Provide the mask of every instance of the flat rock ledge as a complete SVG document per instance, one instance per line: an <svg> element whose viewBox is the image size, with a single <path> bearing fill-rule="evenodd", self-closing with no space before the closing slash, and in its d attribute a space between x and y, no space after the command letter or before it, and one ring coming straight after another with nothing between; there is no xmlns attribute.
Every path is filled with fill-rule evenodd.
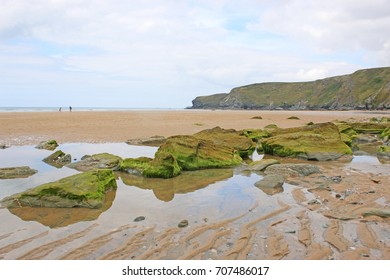
<svg viewBox="0 0 390 280"><path fill-rule="evenodd" d="M23 166L19 167L14 167L4 168L0 168L0 179L8 179L25 178L29 177L33 175L38 172L38 171L27 166Z"/></svg>

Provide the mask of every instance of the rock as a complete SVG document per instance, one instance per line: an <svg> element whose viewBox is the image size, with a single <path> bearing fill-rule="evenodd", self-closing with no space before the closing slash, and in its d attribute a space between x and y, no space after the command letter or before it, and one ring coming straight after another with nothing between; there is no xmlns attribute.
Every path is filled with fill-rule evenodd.
<svg viewBox="0 0 390 280"><path fill-rule="evenodd" d="M188 220L182 220L178 225L179 228L183 228L188 226L189 223Z"/></svg>
<svg viewBox="0 0 390 280"><path fill-rule="evenodd" d="M58 168L60 168L70 163L71 163L71 156L70 154L66 154L60 150L58 150L44 159L42 160L48 164Z"/></svg>
<svg viewBox="0 0 390 280"><path fill-rule="evenodd" d="M237 131L233 129L223 129L219 127L216 127L212 129L207 129L199 132L193 135L195 137L202 140L210 140L214 142L216 146L224 146L229 147L237 151L239 155L243 158L249 158L253 153L256 147L255 143L242 132Z"/></svg>
<svg viewBox="0 0 390 280"><path fill-rule="evenodd" d="M22 178L26 178L31 176L38 172L38 171L27 166L23 166L19 167L14 167L4 168L0 168L0 179L9 179Z"/></svg>
<svg viewBox="0 0 390 280"><path fill-rule="evenodd" d="M251 139L252 141L257 142L261 139L264 138L269 137L269 133L265 130L257 129L246 129L242 130L243 135Z"/></svg>
<svg viewBox="0 0 390 280"><path fill-rule="evenodd" d="M337 126L332 123L322 123L303 127L283 129L277 129L271 133L271 137L262 140L262 145L265 153L285 157L296 157L311 160L325 161L326 160L334 160L339 158L344 155L351 155L352 151L349 146L345 144L342 140Z"/></svg>
<svg viewBox="0 0 390 280"><path fill-rule="evenodd" d="M51 183L44 184L34 188L7 198L2 201L6 207L22 207L26 206L35 207L66 208L78 207L91 208L101 208L105 198L105 193L109 190L117 188L116 181L112 171L110 170L94 170L92 171L86 172L67 177Z"/></svg>
<svg viewBox="0 0 390 280"><path fill-rule="evenodd" d="M5 144L0 144L0 149L5 149L10 147Z"/></svg>
<svg viewBox="0 0 390 280"><path fill-rule="evenodd" d="M56 140L49 140L47 141L43 141L38 144L35 148L39 149L54 150L58 147L58 142L57 144Z"/></svg>
<svg viewBox="0 0 390 280"><path fill-rule="evenodd" d="M356 143L360 144L365 143L363 144L372 143L378 142L378 138L374 135L368 134L360 134L362 135L358 135L353 138L353 142Z"/></svg>
<svg viewBox="0 0 390 280"><path fill-rule="evenodd" d="M83 156L81 161L68 164L67 167L77 169L75 170L82 171L82 172L97 169L105 169L118 170L122 159L118 156L107 153L102 153L100 154L99 154Z"/></svg>
<svg viewBox="0 0 390 280"><path fill-rule="evenodd" d="M140 216L136 218L135 217L134 222L139 222L145 220L145 217L144 216Z"/></svg>
<svg viewBox="0 0 390 280"><path fill-rule="evenodd" d="M130 139L126 141L127 144L131 145L135 145L152 146L159 146L164 143L165 143L166 139L164 136L160 136L156 135L148 138L138 139Z"/></svg>
<svg viewBox="0 0 390 280"><path fill-rule="evenodd" d="M378 158L381 162L388 163L390 160L390 146L381 146L378 150L377 156Z"/></svg>
<svg viewBox="0 0 390 280"><path fill-rule="evenodd" d="M282 175L274 174L270 174L272 175L267 175L261 180L255 183L255 186L259 188L265 192L267 194L272 195L276 193L283 192L283 188L284 178Z"/></svg>
<svg viewBox="0 0 390 280"><path fill-rule="evenodd" d="M384 218L386 218L390 217L390 209L374 208L372 209L370 209L366 210L362 213L363 217L372 216L376 216Z"/></svg>
<svg viewBox="0 0 390 280"><path fill-rule="evenodd" d="M262 171L268 167L269 166L276 164L280 164L281 163L277 160L273 159L264 159L256 161L255 161L251 163L248 165L247 170L254 171Z"/></svg>
<svg viewBox="0 0 390 280"><path fill-rule="evenodd" d="M390 124L386 123L365 122L364 122L358 122L354 123L349 123L349 124L354 131L355 131L359 134L363 133L364 134L381 134L385 129L390 127Z"/></svg>
<svg viewBox="0 0 390 280"><path fill-rule="evenodd" d="M292 117L288 117L287 119L292 120L300 120L300 118L295 116L290 116Z"/></svg>
<svg viewBox="0 0 390 280"><path fill-rule="evenodd" d="M177 136L169 137L165 143L159 147L159 149L156 153L155 160L159 161L160 155L164 158L167 154L171 154L176 160L182 170L195 170L209 168L231 167L241 163L242 159L236 150L228 146L221 144L216 144L216 142L211 140L202 139L192 136L185 135L183 136Z"/></svg>
<svg viewBox="0 0 390 280"><path fill-rule="evenodd" d="M130 174L137 175L142 175L144 170L149 167L153 159L151 158L143 157L139 157L141 158L127 158L122 160L119 167L119 170Z"/></svg>
<svg viewBox="0 0 390 280"><path fill-rule="evenodd" d="M295 177L299 176L302 177L307 176L313 174L318 174L322 173L322 172L318 166L309 164L275 164L277 165L272 165L266 168L265 173L268 174L279 174L285 177L286 178L291 176Z"/></svg>

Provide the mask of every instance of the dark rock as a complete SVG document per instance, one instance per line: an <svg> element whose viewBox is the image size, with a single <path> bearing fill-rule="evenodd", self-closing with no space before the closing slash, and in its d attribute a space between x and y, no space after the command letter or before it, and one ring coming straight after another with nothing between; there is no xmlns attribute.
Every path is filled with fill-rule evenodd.
<svg viewBox="0 0 390 280"><path fill-rule="evenodd" d="M134 222L138 222L142 221L146 219L145 216L140 216L136 218L135 217Z"/></svg>
<svg viewBox="0 0 390 280"><path fill-rule="evenodd" d="M31 176L38 172L38 171L27 166L23 166L19 167L14 167L4 168L0 168L0 179L9 179L22 178L26 178Z"/></svg>
<svg viewBox="0 0 390 280"><path fill-rule="evenodd" d="M182 220L178 225L179 228L183 228L188 226L189 224L188 220Z"/></svg>
<svg viewBox="0 0 390 280"><path fill-rule="evenodd" d="M55 150L58 146L58 142L57 144L56 140L50 140L46 141L43 141L39 143L36 147L38 149Z"/></svg>
<svg viewBox="0 0 390 280"><path fill-rule="evenodd" d="M10 147L5 144L0 144L0 149L5 149Z"/></svg>
<svg viewBox="0 0 390 280"><path fill-rule="evenodd" d="M48 164L58 168L60 168L70 163L71 163L71 156L70 154L66 154L60 150L58 150L44 159L42 160Z"/></svg>

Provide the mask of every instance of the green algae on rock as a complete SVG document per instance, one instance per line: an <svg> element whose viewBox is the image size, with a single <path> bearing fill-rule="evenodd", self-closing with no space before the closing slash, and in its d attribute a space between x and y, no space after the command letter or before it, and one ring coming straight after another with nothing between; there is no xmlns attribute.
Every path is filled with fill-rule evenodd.
<svg viewBox="0 0 390 280"><path fill-rule="evenodd" d="M161 145L156 155L163 152L173 155L177 161L178 164L182 170L194 170L210 168L216 168L231 167L239 164L243 161L237 150L225 145L222 143L216 144L214 141L205 139L199 139L198 137L187 135L177 136L169 137L165 143Z"/></svg>
<svg viewBox="0 0 390 280"><path fill-rule="evenodd" d="M26 178L31 176L38 172L38 171L27 166L22 166L20 167L16 167L0 168L0 179L9 179L22 178Z"/></svg>
<svg viewBox="0 0 390 280"><path fill-rule="evenodd" d="M112 170L95 170L86 172L67 177L54 182L44 184L21 193L6 198L2 201L6 207L24 207L22 206L37 207L64 208L80 207L91 208L100 208L103 204L106 192L117 188L116 181L114 176Z"/></svg>
<svg viewBox="0 0 390 280"><path fill-rule="evenodd" d="M285 157L296 157L311 160L316 160L320 161L337 159L344 155L352 155L352 150L342 140L338 129L336 125L332 123L323 123L307 126L275 130L271 132L271 137L262 140L262 146L265 153Z"/></svg>
<svg viewBox="0 0 390 280"><path fill-rule="evenodd" d="M44 162L55 167L60 168L66 165L71 163L71 155L67 154L66 154L60 150L57 151L47 157L43 159Z"/></svg>
<svg viewBox="0 0 390 280"><path fill-rule="evenodd" d="M84 156L81 161L72 163L67 165L67 167L76 169L76 170L84 172L84 171L88 171L96 169L106 169L117 170L119 167L122 160L122 158L118 156L107 153L99 153L101 154L88 155Z"/></svg>
<svg viewBox="0 0 390 280"><path fill-rule="evenodd" d="M243 132L232 129L223 129L219 127L215 127L215 128L203 130L193 135L197 138L206 140L210 140L214 142L218 146L226 146L238 151L239 155L243 158L247 158L252 155L256 147L255 143L249 138Z"/></svg>
<svg viewBox="0 0 390 280"><path fill-rule="evenodd" d="M39 143L36 147L38 149L55 150L58 146L58 144L56 140L49 140L47 141L43 141Z"/></svg>

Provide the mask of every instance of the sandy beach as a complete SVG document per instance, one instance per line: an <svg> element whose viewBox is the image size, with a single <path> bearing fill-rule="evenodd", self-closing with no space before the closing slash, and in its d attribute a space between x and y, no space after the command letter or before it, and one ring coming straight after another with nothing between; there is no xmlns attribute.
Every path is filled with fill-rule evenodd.
<svg viewBox="0 0 390 280"><path fill-rule="evenodd" d="M355 157L354 162L347 159L325 162L317 162L284 158L277 158L282 163L309 163L320 167L321 173L302 177L293 175L288 178L282 192L274 194L265 193L253 185L262 175L235 169L189 172L172 179L146 179L118 173L118 191L107 194L106 203L102 210L28 208L0 209L0 219L8 226L0 229L0 259L390 259L390 219L375 214L378 209L388 208L390 204L390 169L388 164L382 164L374 157ZM201 130L217 126L236 129L251 128L261 128L271 123L283 128L303 125L309 122L321 122L352 119L364 120L376 117L389 116L387 112L236 111L167 110L162 111L83 112L0 113L0 142L12 146L2 151L9 154L25 145L33 145L42 140L55 139L66 148L77 150L77 145L67 146L63 143L119 143L130 139L161 135L193 134ZM188 219L190 225L181 229L177 225L183 219ZM147 216L143 222L133 222L136 216ZM45 153L30 147L27 153ZM291 115L300 119L290 120ZM263 119L251 119L259 115Z"/></svg>
<svg viewBox="0 0 390 280"><path fill-rule="evenodd" d="M35 144L40 141L50 139L55 139L60 143L73 142L103 143L118 142L123 142L129 139L149 137L155 135L168 136L184 134L192 134L204 129L216 127L240 129L249 128L261 128L270 124L275 124L283 128L303 125L309 122L324 122L336 120L346 120L352 118L358 120L368 119L374 117L388 116L389 112L335 111L244 111L218 110L214 111L208 110L163 110L137 111L78 112L76 110L72 112L34 112L0 113L0 144L17 145ZM292 116L298 117L300 120L288 120ZM263 119L251 119L256 116L261 116Z"/></svg>

